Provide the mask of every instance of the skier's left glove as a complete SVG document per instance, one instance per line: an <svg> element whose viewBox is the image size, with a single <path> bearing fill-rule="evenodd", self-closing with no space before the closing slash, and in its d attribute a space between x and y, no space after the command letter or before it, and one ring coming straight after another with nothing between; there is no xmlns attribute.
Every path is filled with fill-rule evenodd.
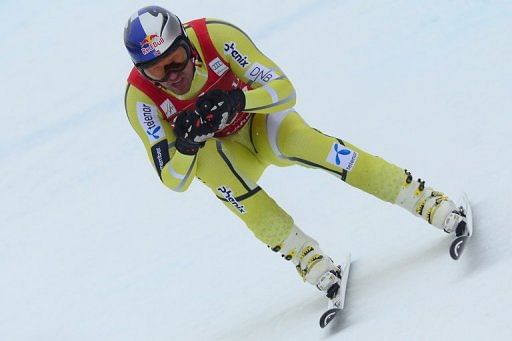
<svg viewBox="0 0 512 341"><path fill-rule="evenodd" d="M209 91L199 97L196 102L196 109L203 119L208 122L218 130L222 129L231 123L236 114L244 109L245 105L245 93L240 89L236 89L225 91L218 89Z"/></svg>
<svg viewBox="0 0 512 341"><path fill-rule="evenodd" d="M211 123L205 121L197 111L188 110L179 113L176 117L173 130L176 136L175 148L183 154L190 155L195 155L200 148L204 146L205 141L213 137L216 129Z"/></svg>

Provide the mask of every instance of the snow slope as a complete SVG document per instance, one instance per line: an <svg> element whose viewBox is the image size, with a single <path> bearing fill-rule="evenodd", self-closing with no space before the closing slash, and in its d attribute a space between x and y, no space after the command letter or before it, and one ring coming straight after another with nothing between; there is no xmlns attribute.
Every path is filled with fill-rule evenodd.
<svg viewBox="0 0 512 341"><path fill-rule="evenodd" d="M172 193L160 184L124 114L123 100L125 79L131 65L122 43L122 29L131 12L148 3L141 1L55 1L3 0L0 4L2 52L0 56L2 118L3 126L0 142L0 340L338 340L482 340L510 340L512 253L509 219L511 182L512 82L512 2L495 0L451 1L345 0L274 1L264 0L253 3L208 1L157 2L187 20L202 16L223 18L240 26L283 68L298 90L297 110L315 127L353 143L410 170L436 188L455 196L464 189L473 200L477 231L463 259L456 263L449 258L447 237L399 208L370 197L323 172L298 167L285 169L270 168L260 183L335 260L349 251L355 257L345 315L333 328L321 331L316 322L325 304L318 291L302 283L291 266L267 249L198 182L184 194Z"/></svg>

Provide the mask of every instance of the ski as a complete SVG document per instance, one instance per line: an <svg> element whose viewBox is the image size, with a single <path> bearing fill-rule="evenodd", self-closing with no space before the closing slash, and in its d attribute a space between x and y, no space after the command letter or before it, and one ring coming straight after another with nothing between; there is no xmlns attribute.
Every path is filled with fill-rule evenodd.
<svg viewBox="0 0 512 341"><path fill-rule="evenodd" d="M319 322L321 328L325 328L336 316L340 314L344 307L346 296L346 292L351 262L351 257L349 253L345 260L344 266L342 270L342 276L340 285L339 292L335 300L329 300L327 309L322 315Z"/></svg>
<svg viewBox="0 0 512 341"><path fill-rule="evenodd" d="M472 211L471 207L470 202L466 194L462 195L462 207L466 216L466 226L464 230L461 235L456 235L452 242L450 246L450 255L454 260L458 260L461 256L465 248L468 239L472 236L473 232L473 220Z"/></svg>

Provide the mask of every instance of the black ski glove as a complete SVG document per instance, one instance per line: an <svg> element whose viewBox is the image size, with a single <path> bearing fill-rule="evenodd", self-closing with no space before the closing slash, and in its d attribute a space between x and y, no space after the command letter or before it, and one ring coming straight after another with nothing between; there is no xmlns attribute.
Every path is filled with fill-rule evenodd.
<svg viewBox="0 0 512 341"><path fill-rule="evenodd" d="M227 126L232 121L236 114L244 109L245 105L245 93L240 89L236 89L228 91L225 91L218 89L209 91L199 97L196 102L196 110L206 121L211 122L212 125L218 129L215 130L220 130Z"/></svg>
<svg viewBox="0 0 512 341"><path fill-rule="evenodd" d="M206 140L214 136L214 132L218 129L211 123L203 119L197 111L187 110L178 114L174 124L174 132L177 138L175 144L176 149L183 154L190 155L196 154L201 147L204 146Z"/></svg>

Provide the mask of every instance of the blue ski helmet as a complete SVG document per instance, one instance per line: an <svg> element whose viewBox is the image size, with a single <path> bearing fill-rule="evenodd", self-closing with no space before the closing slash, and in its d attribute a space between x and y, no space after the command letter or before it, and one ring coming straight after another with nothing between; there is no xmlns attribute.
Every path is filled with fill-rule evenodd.
<svg viewBox="0 0 512 341"><path fill-rule="evenodd" d="M155 6L149 6L140 9L129 18L124 30L124 44L130 55L132 60L137 68L154 62L167 51L171 49L181 41L185 40L188 44L189 42L182 24L178 17L169 11L161 7Z"/></svg>

